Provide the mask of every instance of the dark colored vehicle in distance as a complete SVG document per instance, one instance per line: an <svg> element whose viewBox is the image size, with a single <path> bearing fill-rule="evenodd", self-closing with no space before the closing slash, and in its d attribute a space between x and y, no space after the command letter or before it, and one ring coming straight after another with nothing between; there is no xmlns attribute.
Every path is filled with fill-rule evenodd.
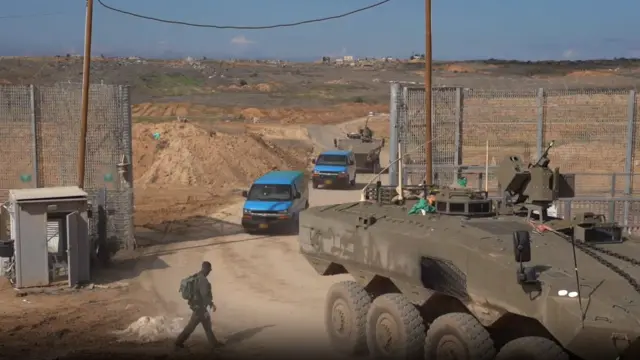
<svg viewBox="0 0 640 360"><path fill-rule="evenodd" d="M331 186L347 187L348 186L355 186L356 182L356 161L353 152L348 150L330 150L322 153L315 159L313 160L314 166L312 177L312 185L314 189L320 186L326 187Z"/></svg>
<svg viewBox="0 0 640 360"><path fill-rule="evenodd" d="M376 174L380 172L381 168L380 157L380 153L385 144L385 140L382 138L373 138L374 132L367 126L369 119L367 119L364 128L359 129L358 133L350 133L346 134L346 138L338 139L334 139L334 146L336 149L352 151L357 164L357 171L364 172L370 172Z"/></svg>
<svg viewBox="0 0 640 360"><path fill-rule="evenodd" d="M277 230L295 230L298 226L298 216L300 211L309 207L307 179L302 171L272 171L256 179L248 191L243 191L242 195L246 198L243 208L243 214L241 223L246 232Z"/></svg>

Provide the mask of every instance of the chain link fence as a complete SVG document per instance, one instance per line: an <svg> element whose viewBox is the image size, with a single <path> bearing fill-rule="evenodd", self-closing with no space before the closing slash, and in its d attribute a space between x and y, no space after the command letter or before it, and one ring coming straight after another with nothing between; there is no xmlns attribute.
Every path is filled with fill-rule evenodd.
<svg viewBox="0 0 640 360"><path fill-rule="evenodd" d="M10 189L77 185L77 168L81 102L81 84L64 83L50 86L0 86L0 142L4 156L0 173L0 201L6 201ZM131 162L132 154L130 101L129 89L125 86L95 84L90 87L90 97L87 135L85 189L89 194L94 207L90 227L91 237L110 247L129 248L134 245L133 226L133 202ZM119 174L117 165L121 163L129 170Z"/></svg>
<svg viewBox="0 0 640 360"><path fill-rule="evenodd" d="M542 89L494 90L453 87L434 87L432 94L432 149L434 182L438 184L450 184L463 175L475 186L486 187L493 196L500 196L494 171L506 156L514 154L533 161L542 155L548 142L556 140L549 154L553 167L559 167L563 173L575 174L576 198L561 202L561 212L568 214L573 210L589 210L612 215L624 225L640 227L640 203L631 199L639 185L634 175L639 153L640 136L637 131L639 107L636 90L620 89L580 89L550 90ZM424 152L426 119L424 111L425 93L423 85L394 83L391 86L391 134L390 158L396 159L400 150L403 155L404 178L407 183L418 184L424 180L426 163ZM390 170L390 182L396 184L398 167L393 165ZM488 154L489 172L485 170Z"/></svg>

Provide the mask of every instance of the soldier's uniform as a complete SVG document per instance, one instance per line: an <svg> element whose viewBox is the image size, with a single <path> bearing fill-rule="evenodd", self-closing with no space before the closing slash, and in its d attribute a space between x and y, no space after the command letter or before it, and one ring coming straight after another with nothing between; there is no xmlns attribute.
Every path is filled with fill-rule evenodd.
<svg viewBox="0 0 640 360"><path fill-rule="evenodd" d="M367 127L361 130L363 131L361 132L363 140L371 140L373 135L373 133L371 129Z"/></svg>
<svg viewBox="0 0 640 360"><path fill-rule="evenodd" d="M194 298L189 300L188 304L192 312L191 316L187 324L176 340L175 345L180 348L184 347L184 343L190 336L198 325L201 324L205 332L207 339L211 346L218 347L223 344L215 336L213 332L210 314L207 310L207 306L215 309L213 302L211 285L206 276L207 276L211 269L209 264L209 268L207 272L203 263L203 270L197 273L195 284L195 291Z"/></svg>

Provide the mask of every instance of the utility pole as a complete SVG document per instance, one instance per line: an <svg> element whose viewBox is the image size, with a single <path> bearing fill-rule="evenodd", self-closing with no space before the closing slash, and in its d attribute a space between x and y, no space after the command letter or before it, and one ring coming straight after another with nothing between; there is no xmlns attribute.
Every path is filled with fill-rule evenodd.
<svg viewBox="0 0 640 360"><path fill-rule="evenodd" d="M425 25L426 29L425 34L425 73L424 77L425 95L425 116L426 120L425 129L425 153L426 169L425 180L428 185L432 184L433 176L432 159L432 32L431 9L431 0L425 0Z"/></svg>
<svg viewBox="0 0 640 360"><path fill-rule="evenodd" d="M95 2L92 0L86 0L85 34L83 66L82 103L81 112L81 130L79 140L78 161L77 165L78 187L84 188L85 178L86 146L88 123L89 91L90 85L91 44L92 38L93 3Z"/></svg>

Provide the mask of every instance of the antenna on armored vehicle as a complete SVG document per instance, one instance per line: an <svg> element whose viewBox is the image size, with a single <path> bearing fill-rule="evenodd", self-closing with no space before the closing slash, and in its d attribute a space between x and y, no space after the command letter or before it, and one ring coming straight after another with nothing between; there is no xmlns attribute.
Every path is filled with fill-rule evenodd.
<svg viewBox="0 0 640 360"><path fill-rule="evenodd" d="M573 256L574 265L576 281L577 291L576 289L580 309L581 315L581 321L584 326L585 313L583 309L582 299L581 294L581 285L579 272L578 265L576 250L575 236L571 235L571 240Z"/></svg>
<svg viewBox="0 0 640 360"><path fill-rule="evenodd" d="M403 166L403 162L399 160L398 165L398 185L396 189L398 200L402 201L403 199L403 187L402 189L403 180L402 175L404 171ZM403 156L402 151L402 145L401 147L399 143L398 148L398 159L402 159Z"/></svg>

